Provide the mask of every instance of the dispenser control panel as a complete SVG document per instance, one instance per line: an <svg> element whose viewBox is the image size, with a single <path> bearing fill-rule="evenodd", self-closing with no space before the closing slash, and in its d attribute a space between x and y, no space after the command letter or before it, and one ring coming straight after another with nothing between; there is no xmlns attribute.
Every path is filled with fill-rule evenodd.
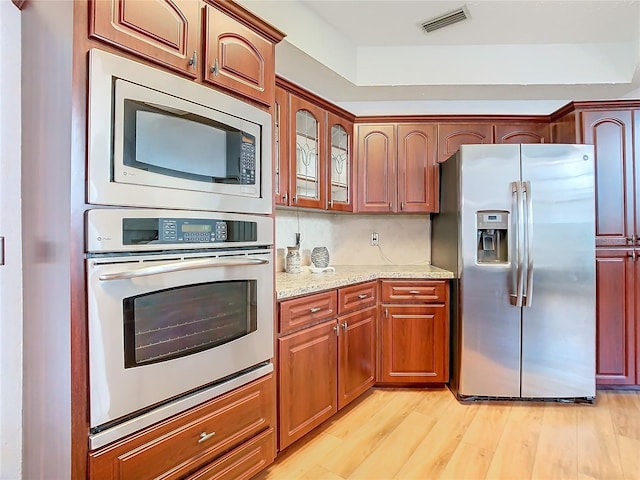
<svg viewBox="0 0 640 480"><path fill-rule="evenodd" d="M503 212L493 212L489 213L485 212L477 212L477 229L508 229L508 215Z"/></svg>

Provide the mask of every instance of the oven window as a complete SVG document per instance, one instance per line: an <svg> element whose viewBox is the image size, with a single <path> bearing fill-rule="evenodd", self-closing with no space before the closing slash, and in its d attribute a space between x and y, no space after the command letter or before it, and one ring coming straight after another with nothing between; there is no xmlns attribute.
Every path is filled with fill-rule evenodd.
<svg viewBox="0 0 640 480"><path fill-rule="evenodd" d="M157 291L124 299L124 352L125 368L129 368L163 361L181 357L212 348L234 340L255 331L257 327L256 296L256 280L235 280L191 285Z"/></svg>

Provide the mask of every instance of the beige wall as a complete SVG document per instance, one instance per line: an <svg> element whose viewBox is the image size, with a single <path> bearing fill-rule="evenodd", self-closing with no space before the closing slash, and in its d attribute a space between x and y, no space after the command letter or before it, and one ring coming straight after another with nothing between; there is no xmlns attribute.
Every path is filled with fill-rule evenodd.
<svg viewBox="0 0 640 480"><path fill-rule="evenodd" d="M301 247L304 264L309 264L309 256L312 248L316 246L326 246L330 254L330 265L395 265L428 264L430 260L430 217L426 215L392 215L333 214L279 209L276 213L276 229L277 271L283 271L286 246L295 245L295 232L302 233ZM379 233L379 247L370 246L370 235L373 231Z"/></svg>

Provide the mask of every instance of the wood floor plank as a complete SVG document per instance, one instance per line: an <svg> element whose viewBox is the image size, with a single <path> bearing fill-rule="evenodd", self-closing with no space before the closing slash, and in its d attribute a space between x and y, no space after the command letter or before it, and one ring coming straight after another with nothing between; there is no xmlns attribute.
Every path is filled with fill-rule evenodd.
<svg viewBox="0 0 640 480"><path fill-rule="evenodd" d="M348 478L355 479L369 480L377 478L391 479L398 472L420 443L436 423L435 419L413 411L408 414L405 418L353 472Z"/></svg>
<svg viewBox="0 0 640 480"><path fill-rule="evenodd" d="M446 389L429 391L425 390L374 389L365 396L280 454L273 465L257 476L255 480L391 480L437 480L441 479L472 480L496 479L505 480L565 480L640 480L640 391L598 391L595 406L533 402L499 402L462 404Z"/></svg>
<svg viewBox="0 0 640 480"><path fill-rule="evenodd" d="M623 472L625 480L640 480L640 440L633 439L625 436L616 436L616 440L620 455Z"/></svg>
<svg viewBox="0 0 640 480"><path fill-rule="evenodd" d="M630 391L620 391L613 394L609 393L609 405L615 430L617 435L625 436L633 439L640 440L640 397L638 392Z"/></svg>
<svg viewBox="0 0 640 480"><path fill-rule="evenodd" d="M596 479L614 480L623 478L623 471L610 410L609 409L609 396L604 394L597 397L595 406L581 405L576 408L577 414L578 474L581 480Z"/></svg>
<svg viewBox="0 0 640 480"><path fill-rule="evenodd" d="M443 472L478 410L478 405L460 405L452 396L452 400L437 422L406 462L394 478L402 480L417 479L421 480L438 478Z"/></svg>
<svg viewBox="0 0 640 480"><path fill-rule="evenodd" d="M373 452L379 443L396 428L421 400L421 393L409 390L395 392L392 398L367 421L344 438L342 444L321 459L318 463L329 471L333 473L346 478Z"/></svg>
<svg viewBox="0 0 640 480"><path fill-rule="evenodd" d="M486 478L491 479L505 479L522 480L531 478L534 464L539 437L542 425L544 406L538 403L528 403L518 402L512 406L502 435L494 453Z"/></svg>
<svg viewBox="0 0 640 480"><path fill-rule="evenodd" d="M545 404L541 429L531 478L543 480L555 479L560 480L577 479L578 473L577 446L577 413L575 405L569 405L549 403Z"/></svg>

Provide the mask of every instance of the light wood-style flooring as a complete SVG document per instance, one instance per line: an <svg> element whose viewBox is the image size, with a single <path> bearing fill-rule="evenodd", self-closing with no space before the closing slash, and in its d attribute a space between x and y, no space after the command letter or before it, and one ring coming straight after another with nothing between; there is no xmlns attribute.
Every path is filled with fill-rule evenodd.
<svg viewBox="0 0 640 480"><path fill-rule="evenodd" d="M389 479L446 479L465 480L488 479L569 479L640 480L640 391L598 390L595 405L537 402L486 402L460 405L448 389L426 390L372 389L362 397L280 454L275 463L256 478L260 480L325 479L329 480L352 479L380 480Z"/></svg>

